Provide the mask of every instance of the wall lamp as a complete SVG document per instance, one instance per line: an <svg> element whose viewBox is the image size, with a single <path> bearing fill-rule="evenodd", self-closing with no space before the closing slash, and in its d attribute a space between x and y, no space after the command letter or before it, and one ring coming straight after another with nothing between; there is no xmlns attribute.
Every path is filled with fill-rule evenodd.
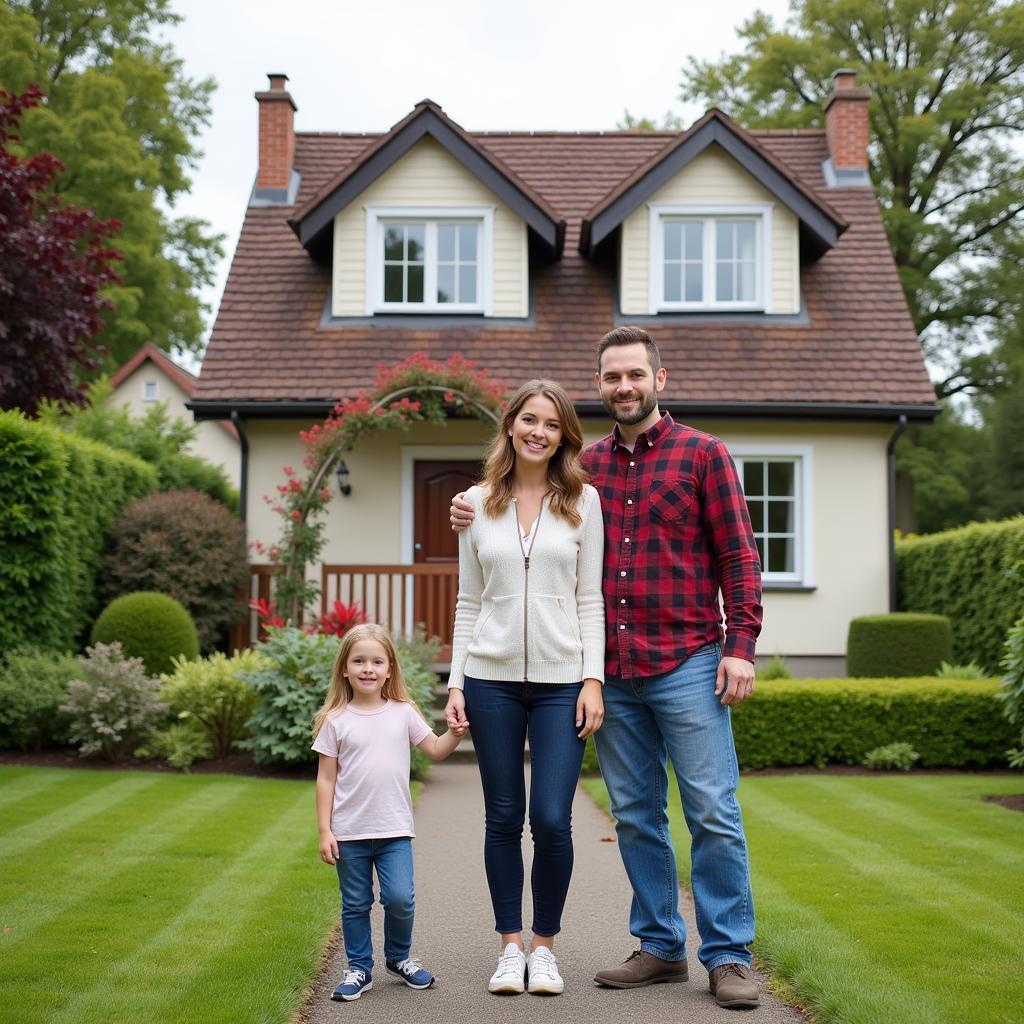
<svg viewBox="0 0 1024 1024"><path fill-rule="evenodd" d="M350 495L352 488L350 482L350 473L345 460L339 460L336 470L336 474L339 491L341 495L346 496Z"/></svg>

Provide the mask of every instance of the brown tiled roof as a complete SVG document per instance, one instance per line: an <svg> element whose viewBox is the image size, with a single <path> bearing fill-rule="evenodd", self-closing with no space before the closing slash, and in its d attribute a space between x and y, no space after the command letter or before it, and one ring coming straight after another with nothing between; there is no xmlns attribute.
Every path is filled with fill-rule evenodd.
<svg viewBox="0 0 1024 1024"><path fill-rule="evenodd" d="M330 283L330 268L314 262L287 226L287 219L381 136L298 133L295 160L303 179L296 206L249 207L196 391L195 401L334 401L370 384L379 363L399 361L418 351L441 360L457 352L488 368L493 376L511 385L534 375L556 376L578 401L596 398L592 382L595 343L615 322L615 270L586 259L578 252L580 225L586 213L677 137L677 133L624 131L608 133L470 133L477 144L529 186L567 223L563 258L532 271L533 322L519 326L481 324L479 319L464 327L393 327L369 322L340 326L320 325ZM932 406L935 399L871 188L826 189L820 167L828 152L823 130L750 131L759 145L850 226L832 251L801 269L806 322L725 321L644 323L660 347L670 373L664 402L853 403L877 406Z"/></svg>

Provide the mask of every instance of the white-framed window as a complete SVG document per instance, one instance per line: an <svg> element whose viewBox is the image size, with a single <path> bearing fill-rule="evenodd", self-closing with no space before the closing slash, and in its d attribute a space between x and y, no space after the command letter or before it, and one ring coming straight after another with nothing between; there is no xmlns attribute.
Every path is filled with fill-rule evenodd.
<svg viewBox="0 0 1024 1024"><path fill-rule="evenodd" d="M491 304L491 254L493 230L493 210L488 208L375 208L367 210L367 263L368 307L371 312L475 313L489 315Z"/></svg>
<svg viewBox="0 0 1024 1024"><path fill-rule="evenodd" d="M157 379L145 379L143 382L143 401L150 402L154 402L158 400L159 396L159 387Z"/></svg>
<svg viewBox="0 0 1024 1024"><path fill-rule="evenodd" d="M649 299L651 312L670 311L770 311L772 211L770 203L711 207L687 205L650 204L650 266Z"/></svg>
<svg viewBox="0 0 1024 1024"><path fill-rule="evenodd" d="M811 493L812 469L812 449L807 446L777 446L765 447L738 445L729 447L738 469L762 566L763 581L813 586Z"/></svg>

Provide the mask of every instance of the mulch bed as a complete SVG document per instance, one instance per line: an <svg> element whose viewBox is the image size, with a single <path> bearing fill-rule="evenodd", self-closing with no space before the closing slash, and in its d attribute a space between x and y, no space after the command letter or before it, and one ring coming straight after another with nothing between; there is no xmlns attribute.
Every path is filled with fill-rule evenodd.
<svg viewBox="0 0 1024 1024"><path fill-rule="evenodd" d="M1018 794L1007 796L992 796L985 798L989 802L995 803L1014 811L1024 812L1024 794Z"/></svg>

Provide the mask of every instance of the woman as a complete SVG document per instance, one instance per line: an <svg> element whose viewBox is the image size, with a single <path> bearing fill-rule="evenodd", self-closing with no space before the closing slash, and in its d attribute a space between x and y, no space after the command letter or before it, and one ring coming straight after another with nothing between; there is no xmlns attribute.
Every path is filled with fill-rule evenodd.
<svg viewBox="0 0 1024 1024"><path fill-rule="evenodd" d="M603 525L598 496L579 463L583 432L572 404L562 387L549 380L532 380L521 386L510 401L487 455L482 481L465 495L477 510L473 525L460 534L460 572L446 718L452 730L472 726L485 800L485 868L502 950L489 992L523 992L528 970L530 993L558 994L564 989L553 951L572 871L571 805L587 739L603 721L604 608L602 594ZM534 901L533 934L528 963L522 936L523 864L521 842L526 806L523 754L527 735L531 754L530 824L534 843L532 887Z"/></svg>

